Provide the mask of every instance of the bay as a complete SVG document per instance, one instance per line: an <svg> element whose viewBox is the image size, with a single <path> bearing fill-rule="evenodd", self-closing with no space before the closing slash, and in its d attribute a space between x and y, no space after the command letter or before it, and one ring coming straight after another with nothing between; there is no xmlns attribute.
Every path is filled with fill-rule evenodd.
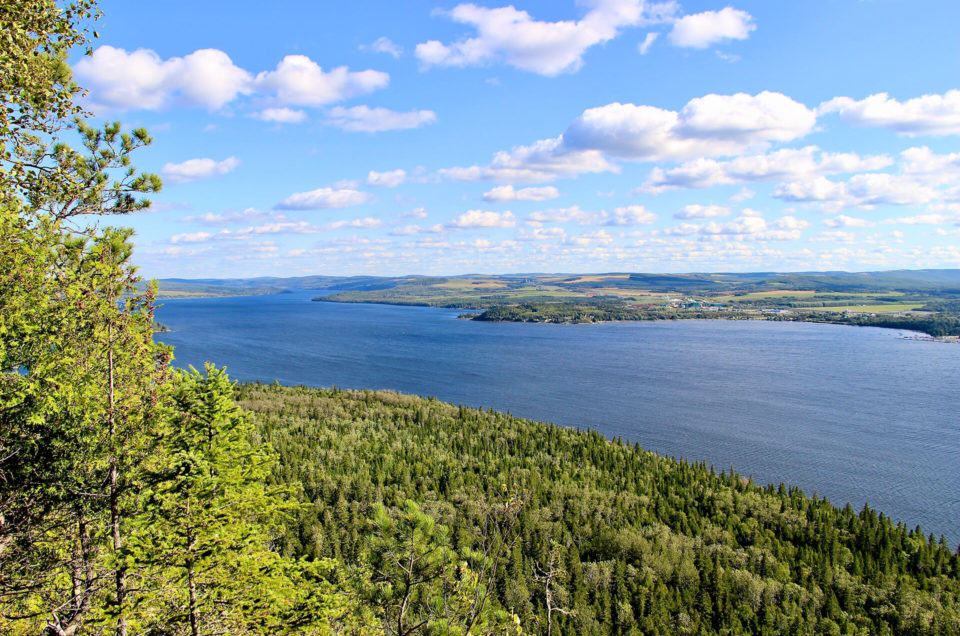
<svg viewBox="0 0 960 636"><path fill-rule="evenodd" d="M456 319L460 311L430 308L310 302L316 291L263 296L165 301L156 318L173 330L157 338L175 347L176 365L201 367L206 360L227 366L232 379L330 387L385 389L430 396L453 403L506 411L526 418L597 431L609 437L621 437L661 454L706 462L720 471L732 467L760 483L787 483L859 510L865 503L895 519L947 538L952 548L960 542L960 345L908 340L895 330L801 323L742 321L667 321L589 325L557 325L477 322Z"/></svg>

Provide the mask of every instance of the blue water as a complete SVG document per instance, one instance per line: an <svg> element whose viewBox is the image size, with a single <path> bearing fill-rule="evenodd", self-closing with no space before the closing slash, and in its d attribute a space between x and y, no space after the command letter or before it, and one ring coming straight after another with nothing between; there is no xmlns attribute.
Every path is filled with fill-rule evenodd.
<svg viewBox="0 0 960 636"><path fill-rule="evenodd" d="M208 360L227 366L233 379L352 388L388 389L436 397L453 403L495 408L520 416L624 437L660 454L706 461L720 470L732 467L762 483L789 483L859 510L865 502L895 519L947 538L952 547L960 543L960 345L902 339L898 331L817 324L738 321L693 321L558 325L476 322L456 319L460 311L428 308L310 302L316 291L266 296L165 301L156 318L173 330L159 338L175 347L176 364L200 366Z"/></svg>

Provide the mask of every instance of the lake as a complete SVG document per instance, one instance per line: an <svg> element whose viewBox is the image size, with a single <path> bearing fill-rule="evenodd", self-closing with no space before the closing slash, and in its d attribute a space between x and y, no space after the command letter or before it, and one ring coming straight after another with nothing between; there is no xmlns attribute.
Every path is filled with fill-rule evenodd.
<svg viewBox="0 0 960 636"><path fill-rule="evenodd" d="M156 318L173 330L157 338L175 346L176 365L201 367L208 360L227 367L232 379L330 387L385 389L436 397L449 402L506 411L527 418L598 431L609 437L622 437L661 454L705 461L719 470L733 468L763 484L786 482L859 510L865 502L897 520L946 537L952 548L960 542L960 345L907 340L896 330L802 323L747 321L666 321L588 325L558 325L478 322L456 319L460 311L430 308L310 302L316 291L263 296L165 301Z"/></svg>

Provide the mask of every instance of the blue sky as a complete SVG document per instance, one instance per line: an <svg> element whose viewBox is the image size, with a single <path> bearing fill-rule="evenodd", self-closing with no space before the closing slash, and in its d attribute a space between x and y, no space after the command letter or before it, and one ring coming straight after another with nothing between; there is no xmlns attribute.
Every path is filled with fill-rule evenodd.
<svg viewBox="0 0 960 636"><path fill-rule="evenodd" d="M955 32L960 16L957 0L767 0L676 2L625 0L454 3L357 1L349 3L167 0L160 11L140 2L104 0L93 56L72 59L77 82L89 89L88 106L100 119L147 127L156 141L135 160L139 168L160 173L166 182L152 210L122 219L136 230L136 262L147 277L248 277L264 275L652 271L780 271L960 267L960 47Z"/></svg>

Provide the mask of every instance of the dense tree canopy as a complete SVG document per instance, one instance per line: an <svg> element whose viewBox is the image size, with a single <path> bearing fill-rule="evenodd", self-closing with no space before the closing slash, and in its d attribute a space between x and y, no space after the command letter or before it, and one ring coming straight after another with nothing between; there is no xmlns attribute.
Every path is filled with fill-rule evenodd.
<svg viewBox="0 0 960 636"><path fill-rule="evenodd" d="M482 542L490 507L509 500L511 492L524 501L496 579L491 603L518 617L526 631L539 633L590 634L761 633L954 634L960 627L960 557L940 540L904 526L865 506L859 513L785 486L762 488L732 472L718 474L706 466L660 457L633 444L606 440L597 433L558 428L497 413L454 406L433 400L382 392L325 390L249 385L241 388L240 405L254 413L261 433L279 452L278 483L301 482L305 507L291 524L284 548L289 553L359 562L378 544L379 511L371 529L370 510L409 510L408 498L446 527L451 548L466 552Z"/></svg>

